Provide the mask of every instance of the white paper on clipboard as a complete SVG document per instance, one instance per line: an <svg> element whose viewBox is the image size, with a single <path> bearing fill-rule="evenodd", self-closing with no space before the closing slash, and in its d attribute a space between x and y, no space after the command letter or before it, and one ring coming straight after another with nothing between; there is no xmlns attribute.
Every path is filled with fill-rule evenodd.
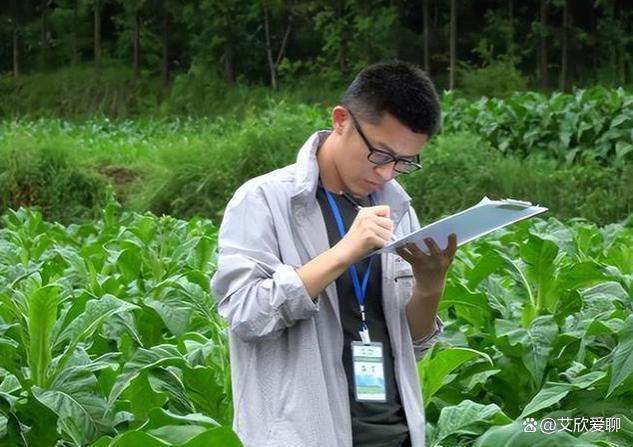
<svg viewBox="0 0 633 447"><path fill-rule="evenodd" d="M549 209L526 202L512 199L494 200L484 197L479 203L467 209L434 222L391 243L373 253L394 252L396 248L400 247L412 242L416 244L422 251L428 253L428 248L424 242L424 238L432 238L441 249L446 249L448 236L452 233L456 233L458 246L480 237L500 228L547 211Z"/></svg>

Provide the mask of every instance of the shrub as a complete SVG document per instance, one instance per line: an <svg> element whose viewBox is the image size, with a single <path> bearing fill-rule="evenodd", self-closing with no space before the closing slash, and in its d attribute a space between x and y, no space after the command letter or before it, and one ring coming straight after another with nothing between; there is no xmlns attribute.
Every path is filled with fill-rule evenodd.
<svg viewBox="0 0 633 447"><path fill-rule="evenodd" d="M459 69L458 74L459 81L458 86L459 91L468 97L479 97L483 96L504 98L509 96L516 91L522 91L526 89L527 85L527 80L516 67L509 58L493 60L480 68L466 63L462 63Z"/></svg>
<svg viewBox="0 0 633 447"><path fill-rule="evenodd" d="M106 195L107 183L100 175L81 168L61 147L26 148L4 149L0 163L0 211L5 212L8 208L16 209L22 206L39 206L43 214L49 220L66 222L92 218L98 215Z"/></svg>
<svg viewBox="0 0 633 447"><path fill-rule="evenodd" d="M418 211L420 220L427 223L475 204L485 195L491 198L512 198L530 201L548 207L552 214L560 218L582 217L598 223L609 223L623 219L633 211L633 185L629 180L633 175L633 166L625 165L620 167L586 166L573 166L562 168L551 160L524 160L510 156L503 156L483 140L475 135L466 133L450 135L442 134L423 149L422 154L424 168L419 174L399 177L411 196L414 208Z"/></svg>

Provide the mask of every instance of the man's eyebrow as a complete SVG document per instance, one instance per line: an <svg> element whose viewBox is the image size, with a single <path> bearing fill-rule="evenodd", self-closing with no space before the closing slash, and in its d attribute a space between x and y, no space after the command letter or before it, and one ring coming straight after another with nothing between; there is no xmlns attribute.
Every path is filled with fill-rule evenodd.
<svg viewBox="0 0 633 447"><path fill-rule="evenodd" d="M379 141L375 143L377 149L380 149L390 153L395 156L399 158L406 159L415 159L415 156L400 155L388 145L380 141Z"/></svg>

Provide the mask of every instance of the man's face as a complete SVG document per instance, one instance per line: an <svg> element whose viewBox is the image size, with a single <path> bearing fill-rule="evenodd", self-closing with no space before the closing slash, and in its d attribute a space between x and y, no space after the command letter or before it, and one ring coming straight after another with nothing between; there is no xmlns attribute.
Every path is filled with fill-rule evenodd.
<svg viewBox="0 0 633 447"><path fill-rule="evenodd" d="M337 171L346 190L356 196L365 196L373 192L399 174L395 169L395 162L391 162L384 165L377 165L369 160L370 149L367 142L374 148L391 154L396 157L413 161L429 138L426 134L419 134L412 131L389 114L385 114L380 122L375 125L363 120L360 116L355 115L356 121L352 118L351 114L347 111L341 123L344 128L340 146L336 156ZM367 143L363 138L364 134Z"/></svg>

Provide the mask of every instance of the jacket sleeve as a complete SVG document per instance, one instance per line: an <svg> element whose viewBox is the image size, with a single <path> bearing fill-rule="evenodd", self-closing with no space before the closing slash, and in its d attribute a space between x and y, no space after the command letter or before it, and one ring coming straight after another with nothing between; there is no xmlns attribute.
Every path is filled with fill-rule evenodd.
<svg viewBox="0 0 633 447"><path fill-rule="evenodd" d="M443 333L444 327L443 323L439 317L440 316L436 316L436 328L433 333L424 337L414 340L413 341L413 345L414 355L417 362L421 359L427 350L431 348L437 341L440 335Z"/></svg>
<svg viewBox="0 0 633 447"><path fill-rule="evenodd" d="M436 316L435 325L435 330L429 335L418 339L412 340L413 344L414 355L417 361L421 359L425 352L433 346L438 339L443 333L444 329L444 325L439 316ZM409 222L410 232L417 231L420 227L419 221L416 213L412 206L411 208L410 206L408 215L409 217Z"/></svg>
<svg viewBox="0 0 633 447"><path fill-rule="evenodd" d="M211 287L218 300L218 312L228 322L233 333L245 341L256 341L261 339L274 337L300 320L307 319L316 314L318 306L308 294L300 277L292 266L283 264L280 260L279 242L270 208L261 189L250 187L246 184L238 190L227 206L219 232L217 270L211 281Z"/></svg>

